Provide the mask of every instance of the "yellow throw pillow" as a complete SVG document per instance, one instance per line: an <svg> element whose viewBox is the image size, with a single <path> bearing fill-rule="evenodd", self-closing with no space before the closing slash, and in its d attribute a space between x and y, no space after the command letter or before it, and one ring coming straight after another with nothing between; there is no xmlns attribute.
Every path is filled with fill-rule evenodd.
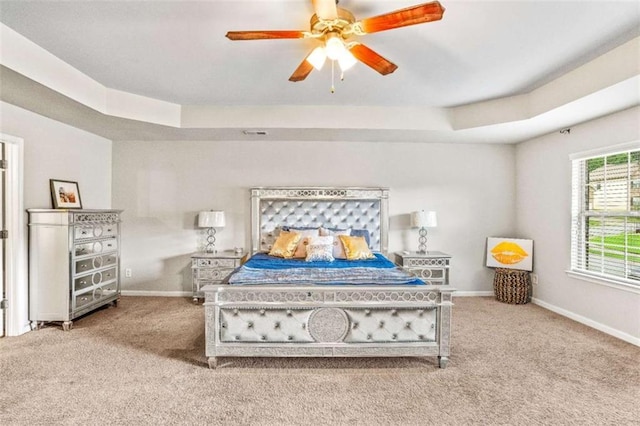
<svg viewBox="0 0 640 426"><path fill-rule="evenodd" d="M347 260L354 260L371 259L375 258L375 257L369 248L365 239L364 236L351 236L339 235L338 237L342 243L346 256Z"/></svg>
<svg viewBox="0 0 640 426"><path fill-rule="evenodd" d="M292 258L296 250L299 240L300 242L301 234L293 232L281 231L275 242L270 250L269 255L279 257L288 258Z"/></svg>

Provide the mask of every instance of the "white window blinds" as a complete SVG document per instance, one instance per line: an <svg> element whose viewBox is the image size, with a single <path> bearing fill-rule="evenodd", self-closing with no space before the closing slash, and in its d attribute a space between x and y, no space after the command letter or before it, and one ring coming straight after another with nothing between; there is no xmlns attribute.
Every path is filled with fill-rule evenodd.
<svg viewBox="0 0 640 426"><path fill-rule="evenodd" d="M572 166L572 222L571 267L573 271L640 286L640 150L636 149L610 154L574 159Z"/></svg>

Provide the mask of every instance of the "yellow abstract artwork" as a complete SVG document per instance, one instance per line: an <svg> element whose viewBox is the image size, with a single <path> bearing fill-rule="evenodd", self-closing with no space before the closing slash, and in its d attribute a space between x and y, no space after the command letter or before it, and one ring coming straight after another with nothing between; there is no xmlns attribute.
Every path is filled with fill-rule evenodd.
<svg viewBox="0 0 640 426"><path fill-rule="evenodd" d="M501 238L490 237L487 241L487 266L492 267L498 267L531 271L532 269L533 240L523 239Z"/></svg>

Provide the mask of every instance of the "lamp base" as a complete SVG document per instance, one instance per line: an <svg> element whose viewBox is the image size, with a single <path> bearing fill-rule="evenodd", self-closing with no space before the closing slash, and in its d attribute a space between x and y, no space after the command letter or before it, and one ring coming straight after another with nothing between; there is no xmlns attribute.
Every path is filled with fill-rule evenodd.
<svg viewBox="0 0 640 426"><path fill-rule="evenodd" d="M421 227L419 231L419 237L418 241L419 243L417 253L423 254L427 254L427 230L425 227Z"/></svg>
<svg viewBox="0 0 640 426"><path fill-rule="evenodd" d="M215 235L216 231L215 228L211 227L212 228L208 228L206 241L207 243L205 247L205 252L208 253L217 253L217 251L215 248L215 242L216 240Z"/></svg>

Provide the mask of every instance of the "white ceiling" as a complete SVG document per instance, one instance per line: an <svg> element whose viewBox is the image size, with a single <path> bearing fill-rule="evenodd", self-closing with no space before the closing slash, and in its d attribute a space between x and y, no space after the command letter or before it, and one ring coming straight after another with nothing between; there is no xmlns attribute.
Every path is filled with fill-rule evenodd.
<svg viewBox="0 0 640 426"><path fill-rule="evenodd" d="M0 22L105 87L181 106L214 107L233 107L240 111L261 108L332 106L345 107L376 108L448 109L533 92L640 35L640 1L477 1L441 0L446 9L443 20L362 36L359 40L399 66L398 71L384 77L360 63L346 73L344 81L336 81L336 93L330 93L331 67L313 72L304 82L292 83L287 78L316 43L312 40L284 40L230 41L224 37L227 30L307 29L312 9L311 0L104 1L0 1ZM364 136L355 129L312 123L308 125L284 124L270 129L270 137L298 128L318 134L290 135L292 139L375 139L375 135ZM421 1L341 0L339 5L362 18L414 5ZM257 127L252 120L229 127L202 124L176 133L175 137L235 138L229 128ZM20 77L3 69L3 100L38 111L38 100L22 99L16 88ZM383 138L419 141L435 130L423 126L389 126ZM113 139L145 137L109 130L112 120L98 113L91 124L74 123ZM513 142L551 129L535 123L530 131L487 141ZM579 114L554 122L553 126L571 125L588 118ZM452 141L476 141L461 134L450 135ZM46 89L32 84L23 97ZM617 109L634 105L634 101L614 102ZM164 130L156 124L153 130L153 139ZM512 128L514 120L503 120ZM410 131L423 131L412 137Z"/></svg>

